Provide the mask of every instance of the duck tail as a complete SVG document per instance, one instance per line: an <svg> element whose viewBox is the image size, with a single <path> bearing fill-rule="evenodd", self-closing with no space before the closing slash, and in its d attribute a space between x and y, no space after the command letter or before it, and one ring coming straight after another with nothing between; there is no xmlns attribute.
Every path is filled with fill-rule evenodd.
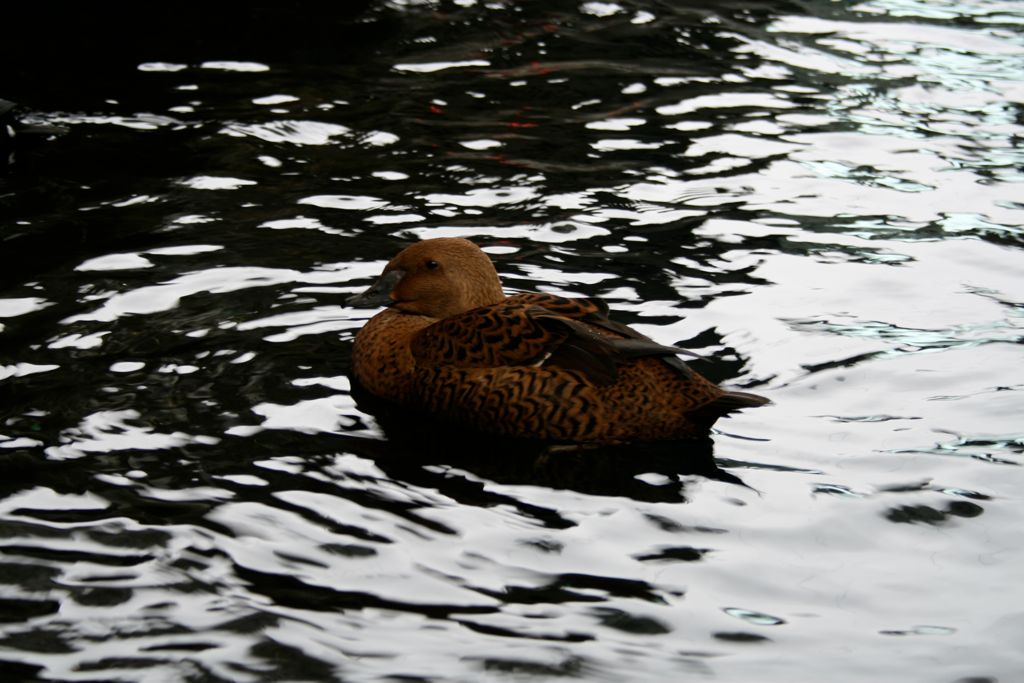
<svg viewBox="0 0 1024 683"><path fill-rule="evenodd" d="M770 404L771 400L767 398L753 393L737 391L726 391L715 403L720 403L726 408L726 412L730 412L741 409L760 406Z"/></svg>
<svg viewBox="0 0 1024 683"><path fill-rule="evenodd" d="M693 421L709 428L721 417L739 410L761 406L772 403L769 399L756 394L738 391L727 391L714 400L688 413L687 417Z"/></svg>

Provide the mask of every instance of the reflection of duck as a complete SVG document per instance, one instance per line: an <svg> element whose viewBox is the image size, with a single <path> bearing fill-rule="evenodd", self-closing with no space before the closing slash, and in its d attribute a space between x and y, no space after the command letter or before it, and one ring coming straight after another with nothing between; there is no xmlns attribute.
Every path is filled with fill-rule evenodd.
<svg viewBox="0 0 1024 683"><path fill-rule="evenodd" d="M446 489L435 476L439 471L451 487L458 488L452 477L460 478L450 468L471 473L476 479L514 485L523 484L657 502L684 502L688 485L682 478L692 475L723 482L747 486L736 474L721 468L714 454L714 441L707 436L679 441L658 441L624 444L553 444L539 440L494 436L457 426L446 428L435 418L405 409L368 394L357 382L352 384L352 394L361 409L372 414L386 437L385 441L354 437L342 437L346 448L373 461L390 476L404 481L417 482L430 488ZM494 496L477 491L471 497L477 498ZM424 465L445 465L444 469L425 468ZM456 491L448 490L447 494L461 501ZM338 436L331 438L337 446Z"/></svg>
<svg viewBox="0 0 1024 683"><path fill-rule="evenodd" d="M689 368L677 355L686 351L658 344L626 326L609 320L605 303L591 299L569 299L535 292L506 297L491 260L471 241L443 237L408 246L388 264L379 280L350 304L389 306L371 319L357 335L353 355L354 376L373 396L487 433L558 441L606 443L665 440L703 436L720 416L738 409L766 404L767 399L748 393L725 391Z"/></svg>

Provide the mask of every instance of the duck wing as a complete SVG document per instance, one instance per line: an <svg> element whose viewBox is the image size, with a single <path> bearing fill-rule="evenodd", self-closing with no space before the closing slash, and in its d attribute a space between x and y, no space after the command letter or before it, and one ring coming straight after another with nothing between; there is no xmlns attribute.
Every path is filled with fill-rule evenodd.
<svg viewBox="0 0 1024 683"><path fill-rule="evenodd" d="M615 335L620 337L610 340L615 362L620 363L632 359L647 357L657 357L687 380L693 380L697 375L678 355L686 355L702 359L699 354L677 347L661 345L632 328L610 319L607 303L600 299L570 299L542 293L529 293L508 297L555 311L578 325L584 323L583 327L593 328L606 335ZM769 404L770 400L759 395L740 391L724 391L714 399L687 413L688 418L710 428L719 417L743 409ZM555 352L560 355L565 354L571 363L574 347L586 336L580 331Z"/></svg>
<svg viewBox="0 0 1024 683"><path fill-rule="evenodd" d="M480 307L439 321L423 329L412 339L411 350L418 365L445 365L461 367L534 366L555 367L578 372L594 385L605 386L616 381L618 365L640 358L659 357L688 375L692 372L675 354L686 353L678 348L661 345L629 328L609 320L606 305L596 300L566 298L543 294L523 294L510 297L501 303Z"/></svg>
<svg viewBox="0 0 1024 683"><path fill-rule="evenodd" d="M623 360L627 360L649 356L660 357L662 361L686 377L692 377L693 371L678 355L685 355L700 359L700 355L685 349L660 344L632 328L611 319L609 308L606 302L598 298L569 298L543 293L524 293L511 296L508 299L545 308L573 320L578 320L602 332L622 340L617 346Z"/></svg>
<svg viewBox="0 0 1024 683"><path fill-rule="evenodd" d="M528 306L507 301L480 307L437 321L417 333L411 341L411 352L419 365L448 365L458 367L492 367L514 365L531 365L539 362L562 342L567 332L560 332L538 322L528 312Z"/></svg>

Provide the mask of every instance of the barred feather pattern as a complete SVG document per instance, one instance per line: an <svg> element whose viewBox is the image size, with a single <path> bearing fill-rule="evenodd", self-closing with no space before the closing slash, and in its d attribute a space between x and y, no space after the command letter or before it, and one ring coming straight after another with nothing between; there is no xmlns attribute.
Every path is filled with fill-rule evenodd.
<svg viewBox="0 0 1024 683"><path fill-rule="evenodd" d="M557 368L535 367L461 368L451 366L421 367L416 370L416 403L452 422L467 424L479 430L511 436L582 442L608 442L684 438L706 433L708 425L687 417L687 413L720 397L724 393L718 387L696 374L687 379L655 359L642 359L623 367L618 381L608 386L594 386L579 372Z"/></svg>
<svg viewBox="0 0 1024 683"><path fill-rule="evenodd" d="M413 397L413 385L416 366L411 350L410 341L419 331L436 322L433 318L403 314L392 309L386 309L369 320L356 336L353 351L353 372L358 382L371 393L379 397L396 403L409 405Z"/></svg>
<svg viewBox="0 0 1024 683"><path fill-rule="evenodd" d="M388 268L407 270L406 280L423 283L421 289L399 285L391 306L373 317L356 336L352 367L357 381L375 396L487 433L562 441L611 443L620 441L674 439L705 435L718 417L735 409L765 404L768 400L751 394L725 391L687 366L676 354L682 351L657 344L633 329L609 319L607 306L599 300L566 298L542 293L525 293L501 298L500 284L486 255L466 240L445 238L418 243L397 256ZM452 254L476 264L472 271L491 283L493 292L474 304L438 319L426 314L433 310L451 311L452 306L427 307L418 297L438 292L437 273L454 279L467 272ZM444 292L477 291L453 286ZM434 242L441 251L428 251ZM435 255L441 262L425 259Z"/></svg>
<svg viewBox="0 0 1024 683"><path fill-rule="evenodd" d="M418 364L435 365L452 365L458 367L491 367L505 365L528 365L537 362L552 346L560 341L528 314L528 307L517 302L505 302L475 309L464 314L439 321L425 328L414 337L411 343L412 354Z"/></svg>

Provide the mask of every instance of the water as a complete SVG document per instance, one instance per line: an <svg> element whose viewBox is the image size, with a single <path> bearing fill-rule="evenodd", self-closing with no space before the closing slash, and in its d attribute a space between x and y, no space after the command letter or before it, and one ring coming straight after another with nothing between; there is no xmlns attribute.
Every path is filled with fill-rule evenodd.
<svg viewBox="0 0 1024 683"><path fill-rule="evenodd" d="M0 179L3 268L0 272L0 661L16 678L69 681L539 681L790 680L1013 681L1024 676L1022 591L1024 414L1022 235L1024 15L1018 2L870 0L862 3L463 2L395 2L300 16L262 6L243 15L169 16L143 32L113 31L113 10L28 27L0 97L20 102L24 132ZM490 250L508 287L605 297L618 317L664 343L681 343L711 359L699 368L717 381L772 397L774 404L719 422L713 453L725 476L691 474L708 451L681 447L674 457L569 454L543 459L485 448L457 453L430 433L403 440L356 407L347 377L352 337L370 313L344 306L400 247L419 237L470 236ZM30 28L58 39L34 44Z"/></svg>

